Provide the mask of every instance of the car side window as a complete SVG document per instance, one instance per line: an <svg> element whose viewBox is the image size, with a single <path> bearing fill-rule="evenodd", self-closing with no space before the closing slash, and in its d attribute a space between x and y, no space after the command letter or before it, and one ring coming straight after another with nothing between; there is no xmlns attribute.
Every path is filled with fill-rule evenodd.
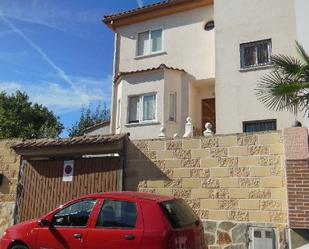
<svg viewBox="0 0 309 249"><path fill-rule="evenodd" d="M96 227L99 228L121 228L130 229L135 228L137 219L137 212L136 203L132 202L113 200L105 200L103 204L98 218Z"/></svg>
<svg viewBox="0 0 309 249"><path fill-rule="evenodd" d="M51 226L56 227L86 227L89 218L93 208L96 202L96 200L83 200L64 208L54 215Z"/></svg>

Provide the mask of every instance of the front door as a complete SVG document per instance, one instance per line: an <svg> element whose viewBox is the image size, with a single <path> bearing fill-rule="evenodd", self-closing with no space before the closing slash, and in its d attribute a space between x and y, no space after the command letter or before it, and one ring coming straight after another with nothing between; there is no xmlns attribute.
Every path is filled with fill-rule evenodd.
<svg viewBox="0 0 309 249"><path fill-rule="evenodd" d="M54 215L51 223L49 227L38 228L38 232L36 248L39 249L45 248L46 249L81 249L85 248L84 245L87 235L87 224L93 208L96 202L96 200L89 199L80 201L73 204L65 207L59 211Z"/></svg>
<svg viewBox="0 0 309 249"><path fill-rule="evenodd" d="M84 249L100 249L104 248L109 249L139 249L143 231L143 224L140 210L138 204L134 202L122 200L112 200L106 199L103 204L101 208L100 212L94 226L89 229Z"/></svg>
<svg viewBox="0 0 309 249"><path fill-rule="evenodd" d="M205 129L205 124L209 122L210 123L213 125L213 129L212 129L215 134L216 130L216 119L215 102L215 98L210 98L212 99L206 99L202 100L202 131L206 130Z"/></svg>

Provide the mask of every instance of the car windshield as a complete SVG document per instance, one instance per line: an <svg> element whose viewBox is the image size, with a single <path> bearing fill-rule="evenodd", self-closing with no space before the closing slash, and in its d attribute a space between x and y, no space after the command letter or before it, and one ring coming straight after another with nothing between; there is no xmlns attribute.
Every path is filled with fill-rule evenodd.
<svg viewBox="0 0 309 249"><path fill-rule="evenodd" d="M198 224L199 219L197 216L189 206L182 200L171 200L173 201L168 201L160 203L160 205L165 215L169 221L172 227L176 229L179 228L184 228L190 226Z"/></svg>

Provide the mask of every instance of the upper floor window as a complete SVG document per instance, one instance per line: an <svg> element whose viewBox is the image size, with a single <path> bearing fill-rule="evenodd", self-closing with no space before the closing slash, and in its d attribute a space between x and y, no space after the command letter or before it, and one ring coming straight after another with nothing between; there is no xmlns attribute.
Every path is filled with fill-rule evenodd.
<svg viewBox="0 0 309 249"><path fill-rule="evenodd" d="M272 46L271 39L267 39L267 40L258 41L256 42L244 43L240 45L241 63L241 68L247 68L259 66L267 65L271 63L271 54Z"/></svg>
<svg viewBox="0 0 309 249"><path fill-rule="evenodd" d="M144 94L146 95L135 96L129 97L128 102L128 113L129 116L128 121L130 123L140 123L146 121L154 121L156 118L156 94Z"/></svg>
<svg viewBox="0 0 309 249"><path fill-rule="evenodd" d="M176 121L176 92L172 92L174 93L170 93L169 106L169 121Z"/></svg>
<svg viewBox="0 0 309 249"><path fill-rule="evenodd" d="M162 29L157 29L159 30L155 30L143 32L138 34L137 45L137 56L149 55L150 54L161 52L163 48L162 41L162 33L163 33Z"/></svg>

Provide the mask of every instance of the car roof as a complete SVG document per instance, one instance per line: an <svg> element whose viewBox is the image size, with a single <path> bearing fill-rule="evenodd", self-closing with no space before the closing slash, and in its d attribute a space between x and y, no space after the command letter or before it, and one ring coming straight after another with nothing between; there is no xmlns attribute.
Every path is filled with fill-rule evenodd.
<svg viewBox="0 0 309 249"><path fill-rule="evenodd" d="M156 201L156 202L160 202L172 200L174 199L174 197L168 196L159 195L150 193L137 192L129 191L124 191L120 192L108 192L91 194L85 195L77 199L94 198L122 198L136 200L140 199Z"/></svg>

